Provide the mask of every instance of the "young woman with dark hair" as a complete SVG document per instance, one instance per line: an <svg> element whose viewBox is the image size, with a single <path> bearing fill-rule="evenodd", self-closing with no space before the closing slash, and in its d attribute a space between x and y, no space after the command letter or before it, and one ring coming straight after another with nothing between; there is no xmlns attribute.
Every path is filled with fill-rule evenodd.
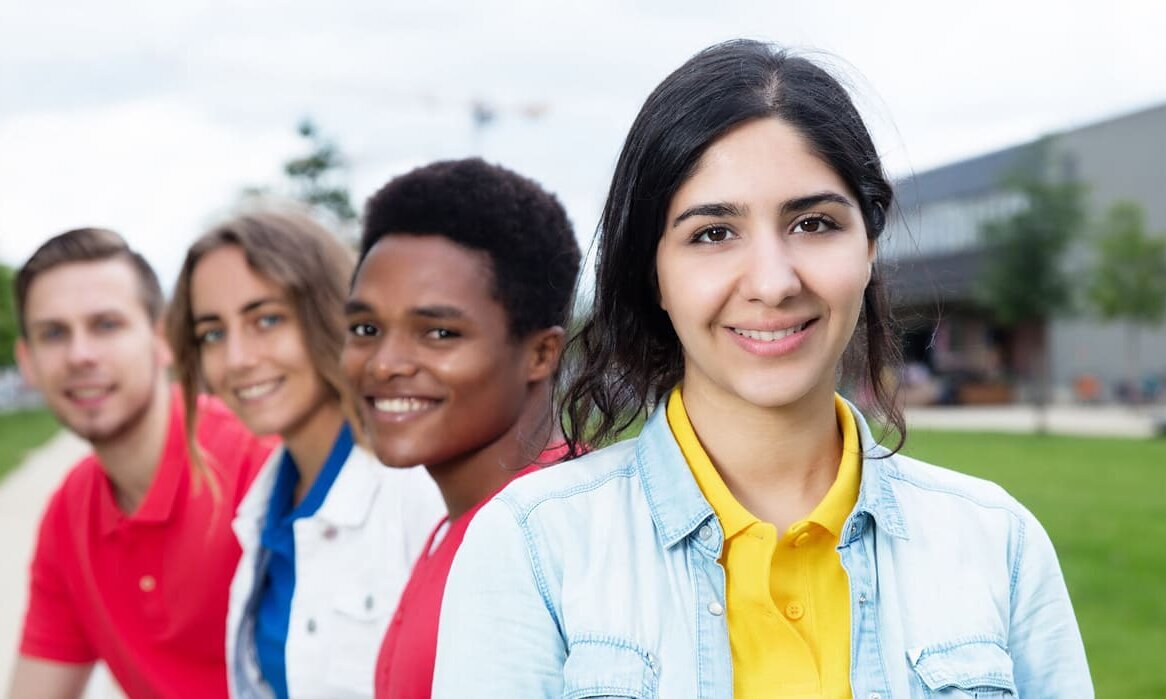
<svg viewBox="0 0 1166 699"><path fill-rule="evenodd" d="M487 696L768 697L1090 696L1090 681L1079 633L1051 543L1035 518L996 485L915 461L877 443L860 412L836 392L842 379L869 385L880 416L901 436L905 426L881 378L896 353L876 252L893 195L864 122L840 83L813 62L755 41L732 41L698 53L652 92L632 127L616 168L600 229L594 306L577 337L565 406L567 438L571 445L608 443L641 414L651 414L638 437L515 482L478 513L453 566L442 611L434 692L437 697Z"/></svg>
<svg viewBox="0 0 1166 699"><path fill-rule="evenodd" d="M336 237L304 215L260 211L231 219L201 236L189 250L180 274L168 321L177 372L189 403L203 388L215 393L254 433L280 436L284 446L274 452L239 506L233 525L243 551L231 588L226 641L229 688L233 697L372 697L376 650L428 531L444 513L439 491L423 470L387 469L362 447L355 400L338 364L345 336L343 306L355 256Z"/></svg>

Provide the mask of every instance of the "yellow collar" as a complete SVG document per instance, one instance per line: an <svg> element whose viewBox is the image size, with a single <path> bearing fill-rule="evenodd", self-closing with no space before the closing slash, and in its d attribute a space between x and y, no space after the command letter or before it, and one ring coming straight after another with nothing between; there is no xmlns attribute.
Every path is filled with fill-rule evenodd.
<svg viewBox="0 0 1166 699"><path fill-rule="evenodd" d="M721 523L726 539L730 539L760 520L743 506L733 495L712 463L694 431L683 403L680 387L678 385L669 395L666 411L667 420L675 438L701 491L712 507ZM835 405L838 424L843 440L842 454L836 478L827 493L806 519L822 526L837 538L841 533L844 522L857 501L861 471L858 433L855 418L842 398L835 393Z"/></svg>

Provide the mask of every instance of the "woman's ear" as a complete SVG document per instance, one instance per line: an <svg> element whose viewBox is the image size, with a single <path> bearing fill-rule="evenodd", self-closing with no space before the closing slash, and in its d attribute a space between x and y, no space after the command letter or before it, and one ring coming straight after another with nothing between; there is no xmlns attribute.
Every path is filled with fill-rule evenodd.
<svg viewBox="0 0 1166 699"><path fill-rule="evenodd" d="M532 383L546 379L554 375L558 367L566 342L566 333L562 327L557 325L532 332L525 342L528 357L527 372L527 380Z"/></svg>

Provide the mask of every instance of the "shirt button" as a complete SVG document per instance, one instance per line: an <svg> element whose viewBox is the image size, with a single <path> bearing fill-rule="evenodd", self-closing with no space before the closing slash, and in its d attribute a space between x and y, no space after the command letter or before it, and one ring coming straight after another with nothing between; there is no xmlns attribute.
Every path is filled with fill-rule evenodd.
<svg viewBox="0 0 1166 699"><path fill-rule="evenodd" d="M698 537L703 541L707 541L712 538L713 534L711 526L706 523L699 528L698 533Z"/></svg>
<svg viewBox="0 0 1166 699"><path fill-rule="evenodd" d="M309 619L306 626L308 634L315 633L316 629L316 623L314 619Z"/></svg>
<svg viewBox="0 0 1166 699"><path fill-rule="evenodd" d="M805 612L804 607L800 602L789 602L785 608L785 615L792 620L797 620L802 618Z"/></svg>
<svg viewBox="0 0 1166 699"><path fill-rule="evenodd" d="M811 532L805 531L796 536L793 542L793 547L799 547L803 546L808 543L811 537Z"/></svg>
<svg viewBox="0 0 1166 699"><path fill-rule="evenodd" d="M324 539L328 540L332 540L336 538L338 531L336 527L330 525L324 529L322 535Z"/></svg>
<svg viewBox="0 0 1166 699"><path fill-rule="evenodd" d="M156 579L150 575L143 575L139 580L139 587L142 592L150 592L156 589Z"/></svg>
<svg viewBox="0 0 1166 699"><path fill-rule="evenodd" d="M723 606L719 601L713 601L709 603L707 608L710 613L715 616L720 616L724 614L725 610Z"/></svg>
<svg viewBox="0 0 1166 699"><path fill-rule="evenodd" d="M877 692L873 692L868 695L868 699L881 699L881 695Z"/></svg>
<svg viewBox="0 0 1166 699"><path fill-rule="evenodd" d="M367 610L372 610L374 606L374 599L372 595L367 595L364 601L364 608Z"/></svg>

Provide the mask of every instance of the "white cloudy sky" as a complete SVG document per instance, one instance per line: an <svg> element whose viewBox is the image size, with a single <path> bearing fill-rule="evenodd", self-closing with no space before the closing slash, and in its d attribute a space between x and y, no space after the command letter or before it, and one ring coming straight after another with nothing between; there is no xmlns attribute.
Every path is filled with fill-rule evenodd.
<svg viewBox="0 0 1166 699"><path fill-rule="evenodd" d="M656 83L697 49L726 38L745 35L830 54L828 60L848 75L892 173L901 175L1135 109L1166 102L1166 5L1130 0L1085 3L979 0L975 3L709 0L554 2L550 0L445 0L405 3L394 0L285 1L246 0L80 1L0 4L0 261L19 265L43 239L70 227L97 224L119 230L155 264L170 285L188 242L225 210L241 186L278 182L280 162L300 151L293 125L311 114L350 157L349 183L358 204L389 177L429 160L478 154L537 178L562 197L584 242L589 239L621 140L642 100ZM468 107L477 98L499 106L499 119L476 136ZM546 107L538 120L524 115L531 105Z"/></svg>

